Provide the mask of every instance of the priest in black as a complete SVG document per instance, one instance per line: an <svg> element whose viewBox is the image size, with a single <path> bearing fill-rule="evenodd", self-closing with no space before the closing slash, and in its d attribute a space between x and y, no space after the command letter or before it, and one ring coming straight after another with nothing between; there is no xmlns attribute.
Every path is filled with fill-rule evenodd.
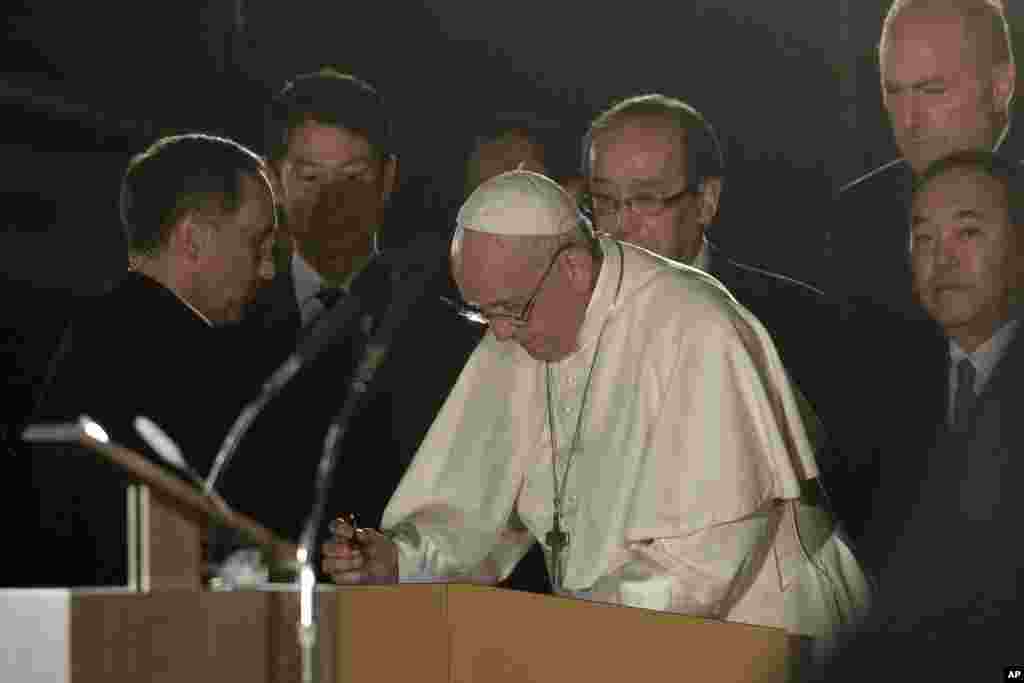
<svg viewBox="0 0 1024 683"><path fill-rule="evenodd" d="M194 469L204 475L238 407L244 349L230 347L224 327L238 322L257 291L259 279L273 276L271 249L276 224L273 197L267 169L258 156L231 140L199 134L163 138L132 159L123 178L121 214L130 256L130 269L112 292L74 311L33 417L34 422L73 421L86 414L100 424L112 439L159 460L134 430L134 418L144 415L160 427L175 441ZM126 484L119 474L81 446L61 445L32 448L32 484L38 504L37 570L30 583L43 586L124 585L128 580L126 542Z"/></svg>

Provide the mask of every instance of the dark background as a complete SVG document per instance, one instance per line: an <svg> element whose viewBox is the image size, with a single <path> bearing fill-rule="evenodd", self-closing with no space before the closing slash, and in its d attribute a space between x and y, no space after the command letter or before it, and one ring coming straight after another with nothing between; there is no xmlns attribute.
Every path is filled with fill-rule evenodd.
<svg viewBox="0 0 1024 683"><path fill-rule="evenodd" d="M651 90L682 97L703 112L717 128L727 152L727 183L715 238L739 259L817 283L822 280L822 235L829 219L828 202L835 188L896 155L880 103L875 48L887 0L806 0L595 3L524 0L514 3L415 2L310 0L129 3L8 2L7 40L0 85L4 225L0 245L0 265L5 303L2 352L9 385L22 400L76 298L101 293L124 273L126 255L116 213L117 181L129 157L161 135L198 129L226 134L260 149L265 98L293 74L330 65L359 75L377 85L394 116L404 183L401 231L446 230L447 209L460 201L462 164L474 132L495 113L528 112L557 125L556 172L568 172L578 164L579 139L589 119L614 99Z"/></svg>

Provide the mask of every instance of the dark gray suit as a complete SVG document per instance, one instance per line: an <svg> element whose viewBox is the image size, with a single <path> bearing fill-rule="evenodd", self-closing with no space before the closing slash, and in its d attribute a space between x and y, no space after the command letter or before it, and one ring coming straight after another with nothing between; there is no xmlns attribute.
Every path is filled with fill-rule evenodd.
<svg viewBox="0 0 1024 683"><path fill-rule="evenodd" d="M853 636L824 671L816 671L807 679L835 681L881 679L897 680L900 669L912 672L915 680L998 680L1004 666L1019 665L1024 654L1024 551L1020 530L1024 517L1024 418L1024 335L1018 332L976 403L965 435L942 428L937 431L932 448L923 454L907 453L906 458L920 458L920 478L914 487L900 491L883 482L883 497L904 499L908 516L889 520L879 592L873 612L859 633Z"/></svg>

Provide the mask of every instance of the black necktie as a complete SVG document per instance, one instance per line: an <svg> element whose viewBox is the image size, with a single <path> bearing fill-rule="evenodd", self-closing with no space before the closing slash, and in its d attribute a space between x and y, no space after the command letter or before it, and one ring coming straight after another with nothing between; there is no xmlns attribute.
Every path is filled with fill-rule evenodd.
<svg viewBox="0 0 1024 683"><path fill-rule="evenodd" d="M953 426L955 431L961 433L966 432L969 417L976 399L974 387L976 372L975 368L968 358L963 358L958 362L956 370L957 374L957 387L954 399Z"/></svg>
<svg viewBox="0 0 1024 683"><path fill-rule="evenodd" d="M341 287L325 286L320 289L313 297L322 305L319 311L314 310L309 313L309 319L301 325L297 338L301 340L309 334L317 323L346 293ZM305 299L307 303L303 305L303 311L309 311L309 299Z"/></svg>
<svg viewBox="0 0 1024 683"><path fill-rule="evenodd" d="M315 295L323 307L324 310L328 310L337 303L340 298L345 295L345 290L340 287L329 286L325 286L318 291Z"/></svg>

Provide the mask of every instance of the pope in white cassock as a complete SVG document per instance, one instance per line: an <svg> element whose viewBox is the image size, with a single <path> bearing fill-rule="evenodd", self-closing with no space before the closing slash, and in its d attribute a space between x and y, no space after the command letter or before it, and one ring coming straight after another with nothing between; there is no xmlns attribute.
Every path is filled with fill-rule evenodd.
<svg viewBox="0 0 1024 683"><path fill-rule="evenodd" d="M571 198L548 177L515 170L482 183L461 208L451 253L454 276L465 301L464 313L487 323L491 330L472 355L384 513L383 533L335 521L333 540L324 545L324 569L337 583L386 582L419 579L498 581L508 575L536 537L542 541L555 590L561 594L627 605L785 628L794 633L823 636L856 618L867 607L867 586L858 565L824 511L801 501L801 482L818 474L801 410L771 339L760 323L708 274L611 239L594 237Z"/></svg>

